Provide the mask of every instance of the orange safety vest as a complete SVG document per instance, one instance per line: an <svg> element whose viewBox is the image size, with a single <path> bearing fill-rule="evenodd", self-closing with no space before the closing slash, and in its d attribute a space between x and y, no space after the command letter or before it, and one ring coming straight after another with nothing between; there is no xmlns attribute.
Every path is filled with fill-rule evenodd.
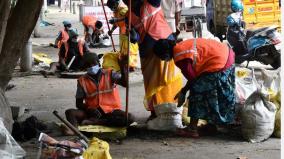
<svg viewBox="0 0 284 159"><path fill-rule="evenodd" d="M87 26L88 27L92 27L93 30L95 30L95 25L97 20L98 19L92 16L86 15L87 16L83 16L82 21L83 25Z"/></svg>
<svg viewBox="0 0 284 159"><path fill-rule="evenodd" d="M69 46L67 42L69 40L69 36L67 31L64 30L66 29L62 29L61 32L61 36L62 36L61 40L59 40L57 45L59 49L61 48L62 44L64 45L65 49L65 58L67 55Z"/></svg>
<svg viewBox="0 0 284 159"><path fill-rule="evenodd" d="M127 8L127 6L122 2L121 2L118 7L117 11L114 12L114 17L117 18L124 18L125 16L126 15L121 15L120 11L125 8ZM126 25L124 21L121 21L114 24L117 25L120 29L120 34L126 34Z"/></svg>
<svg viewBox="0 0 284 159"><path fill-rule="evenodd" d="M110 70L103 70L103 72L100 80L98 85L96 85L89 75L85 74L87 75L81 76L78 80L79 84L81 85L86 95L85 102L87 108L98 108L100 107L104 112L105 113L110 113L115 110L120 109L121 109L121 103L118 88L112 83L111 76L112 71Z"/></svg>
<svg viewBox="0 0 284 159"><path fill-rule="evenodd" d="M144 2L140 11L140 13L141 17L136 16L133 12L131 13L132 19L132 24L140 34L141 40L142 42L147 32L153 39L157 40L162 39L167 39L170 34L172 34L172 31L164 17L164 14L161 8L161 6L157 8L153 7L150 3L147 2L147 0L144 0Z"/></svg>
<svg viewBox="0 0 284 159"><path fill-rule="evenodd" d="M175 63L181 60L188 58L192 60L193 62L193 67L197 76L205 72L214 72L219 71L224 68L224 67L227 62L229 54L229 50L228 46L222 43L218 42L214 40L198 38L199 39L192 39L180 42L174 48L173 55Z"/></svg>

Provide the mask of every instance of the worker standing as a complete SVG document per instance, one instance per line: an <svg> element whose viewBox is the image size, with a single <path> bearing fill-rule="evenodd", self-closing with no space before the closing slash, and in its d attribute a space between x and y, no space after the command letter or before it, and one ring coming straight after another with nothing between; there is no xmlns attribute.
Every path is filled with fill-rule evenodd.
<svg viewBox="0 0 284 159"><path fill-rule="evenodd" d="M138 31L140 37L139 46L139 53L141 61L141 65L144 82L145 91L144 104L147 110L151 111L151 115L148 119L148 127L150 126L155 129L163 129L170 121L168 123L160 124L158 120L156 112L161 112L160 110L172 111L177 109L177 103L174 97L182 87L182 76L179 70L176 68L173 60L169 61L163 61L156 56L153 51L153 48L156 42L160 39L170 39L175 40L175 38L172 31L164 17L164 15L160 5L161 1L159 0L132 0L131 13L131 23L134 28ZM128 4L128 0L123 0L124 4ZM179 127L180 124L174 125L171 127ZM164 50L159 50L160 54L164 52Z"/></svg>
<svg viewBox="0 0 284 159"><path fill-rule="evenodd" d="M161 6L164 12L165 19L166 19L173 32L174 32L177 37L180 32L179 27L180 20L181 18L181 12L183 1L184 0L161 0Z"/></svg>
<svg viewBox="0 0 284 159"><path fill-rule="evenodd" d="M119 27L120 52L123 56L127 55L128 51L128 37L126 31L126 26L125 21L118 21L120 22L113 23L113 27L111 29L108 33L109 36L111 36L114 30L118 27ZM121 1L119 0L108 0L107 2L107 6L112 10L114 14L114 18L120 19L124 19L128 10L127 6ZM138 47L138 44L136 43L130 43L130 52L129 63L130 71L134 71L137 66ZM115 20L111 20L109 21L113 21Z"/></svg>

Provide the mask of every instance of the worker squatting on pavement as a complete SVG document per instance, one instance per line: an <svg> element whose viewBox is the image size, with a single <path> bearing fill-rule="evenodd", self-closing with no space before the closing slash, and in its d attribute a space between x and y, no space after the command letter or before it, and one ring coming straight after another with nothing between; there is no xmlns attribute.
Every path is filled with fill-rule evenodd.
<svg viewBox="0 0 284 159"><path fill-rule="evenodd" d="M66 110L66 117L69 122L75 126L84 125L101 125L119 127L126 126L126 113L122 110L121 105L121 101L118 89L117 84L124 86L126 85L126 81L124 71L116 72L109 69L102 69L100 66L98 55L91 53L84 55L84 67L87 68L87 73L79 78L78 81L76 95L76 105L77 109L70 109ZM131 115L129 113L128 118L128 124L131 124L133 120ZM66 134L73 134L69 131L66 131ZM125 56L121 62L126 61ZM121 70L123 70L123 66L121 63Z"/></svg>

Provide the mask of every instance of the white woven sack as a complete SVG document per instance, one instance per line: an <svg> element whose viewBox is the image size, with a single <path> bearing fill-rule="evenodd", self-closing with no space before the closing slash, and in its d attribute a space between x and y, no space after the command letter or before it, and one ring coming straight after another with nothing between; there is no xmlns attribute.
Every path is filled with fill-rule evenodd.
<svg viewBox="0 0 284 159"><path fill-rule="evenodd" d="M243 108L242 107L241 111L242 133L243 137L250 142L254 143L256 142L260 142L269 138L272 134L274 130L274 126L276 109L275 105L271 102L269 102L267 98L264 94L259 91L257 91L252 94L249 97L246 101Z"/></svg>

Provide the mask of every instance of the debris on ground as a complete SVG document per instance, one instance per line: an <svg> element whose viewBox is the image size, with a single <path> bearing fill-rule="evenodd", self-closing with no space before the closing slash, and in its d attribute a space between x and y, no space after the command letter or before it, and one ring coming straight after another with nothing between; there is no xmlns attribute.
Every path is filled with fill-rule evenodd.
<svg viewBox="0 0 284 159"><path fill-rule="evenodd" d="M169 144L165 141L163 141L163 145L168 146Z"/></svg>
<svg viewBox="0 0 284 159"><path fill-rule="evenodd" d="M14 121L12 132L12 136L18 141L26 141L36 137L39 136L40 132L41 132L47 129L47 127L42 121L38 120L35 116L32 116L28 118L23 122Z"/></svg>
<svg viewBox="0 0 284 159"><path fill-rule="evenodd" d="M51 137L44 133L41 133L38 140L40 144L40 147L38 155L41 159L50 159L51 156L53 158L51 159L61 158L65 158L80 159L82 155L86 148L80 141L81 140L70 141L72 140L67 140L59 141Z"/></svg>
<svg viewBox="0 0 284 159"><path fill-rule="evenodd" d="M53 62L51 58L49 58L47 54L43 53L33 53L32 56L34 59L34 64L38 64L42 63L48 65L49 65Z"/></svg>
<svg viewBox="0 0 284 159"><path fill-rule="evenodd" d="M54 23L50 23L46 21L43 21L43 19L40 23L40 27L43 27L51 25L51 26L55 26L55 24Z"/></svg>
<svg viewBox="0 0 284 159"><path fill-rule="evenodd" d="M8 84L5 89L5 91L8 91L14 88L16 85L12 84Z"/></svg>
<svg viewBox="0 0 284 159"><path fill-rule="evenodd" d="M26 153L22 148L14 139L8 131L4 125L3 120L0 116L0 155L2 159L8 159L21 158L25 157Z"/></svg>

